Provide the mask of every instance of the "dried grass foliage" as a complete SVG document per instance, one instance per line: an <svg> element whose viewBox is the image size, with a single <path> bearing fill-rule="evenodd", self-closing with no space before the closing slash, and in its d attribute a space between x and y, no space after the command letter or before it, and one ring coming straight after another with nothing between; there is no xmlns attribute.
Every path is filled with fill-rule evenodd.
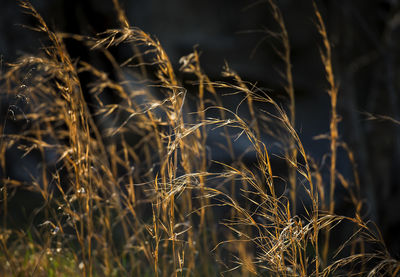
<svg viewBox="0 0 400 277"><path fill-rule="evenodd" d="M16 147L26 156L33 154L39 157L40 165L36 175L32 172L32 183L2 178L1 197L3 223L0 235L2 275L24 276L68 275L99 276L212 276L216 274L246 276L255 275L288 276L395 276L400 269L400 263L389 255L377 228L370 222L365 222L361 213L362 202L358 194L359 184L345 179L336 169L336 152L338 147L348 148L338 137L336 104L338 91L333 72L330 46L323 19L315 4L316 25L322 39L321 56L329 87L328 93L331 100L330 153L330 181L326 187L316 164L304 148L295 128L295 102L290 60L290 45L283 17L274 1L268 0L280 29L279 35L284 49L279 53L285 65L282 75L285 81L284 87L290 99L289 114L264 91L244 81L226 64L223 76L232 82L213 81L201 70L199 54L196 47L191 54L182 58L180 71L196 78L195 84L189 87L180 82L168 56L159 41L138 28L130 26L118 1L114 1L121 28L104 32L92 38L58 33L51 30L29 2L20 2L25 11L36 19L38 24L34 29L47 35L49 43L38 56L23 56L1 75L2 93L12 100L1 129L0 163L4 174L7 161L5 153ZM40 195L43 204L32 213L44 215L45 219L40 225L32 225L27 232L7 228L8 200L16 190L22 187ZM80 40L92 50L103 54L114 67L117 78L113 79L93 65L70 59L64 43L65 38ZM335 214L334 191L339 183L352 192L352 201L356 211L352 217ZM207 141L210 131L223 133L223 147L234 162L211 161ZM221 91L244 95L240 105L247 105L251 118L244 118L222 106ZM261 139L267 133L281 146L289 176L279 176L272 162L271 146ZM238 138L247 140L249 146L246 152L256 155L257 165L249 166L232 148ZM343 225L350 226L353 231L338 249L332 249L329 240L330 233ZM108 49L128 44L134 53L131 58L119 64ZM299 186L306 191L309 203L301 216L296 209L296 192ZM92 80L89 92L82 87L79 76L83 72L90 73ZM194 87L198 93L194 110L187 102L187 90ZM84 94L88 92L94 101L88 104ZM108 103L110 95L119 99L118 103ZM218 165L222 170L210 172L211 165ZM348 150L350 160L354 163L352 153ZM211 110L216 116L209 116Z"/></svg>

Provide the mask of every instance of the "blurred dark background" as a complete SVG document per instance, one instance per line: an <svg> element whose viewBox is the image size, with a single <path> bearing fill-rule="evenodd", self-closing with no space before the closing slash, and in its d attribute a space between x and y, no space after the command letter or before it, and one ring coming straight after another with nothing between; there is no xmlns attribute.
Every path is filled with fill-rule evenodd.
<svg viewBox="0 0 400 277"><path fill-rule="evenodd" d="M334 55L334 68L339 87L340 138L354 151L360 179L362 196L365 200L365 215L377 222L393 255L400 257L400 186L400 125L384 117L371 118L370 114L386 116L400 120L400 102L399 98L400 78L399 42L400 4L398 0L322 0L317 2L326 23ZM266 35L265 29L277 31L277 26L272 17L268 4L261 1L240 0L220 1L202 0L120 0L131 23L158 38L175 66L179 68L179 58L190 53L196 44L201 52L201 61L204 71L213 79L220 79L220 73L225 61L245 80L257 83L259 87L269 88L277 99L284 103L288 99L281 91L282 81L277 72L283 65L271 45L280 46L274 39ZM329 97L325 91L328 86L325 77L319 53L321 41L316 30L312 2L307 0L301 1L278 0L290 37L297 110L297 129L308 151L319 162L323 162L323 155L329 152L328 142L313 140L314 136L329 132L329 118L330 114ZM117 17L111 0L59 0L53 1L33 0L33 4L52 29L62 32L93 36L108 29L118 27ZM15 61L20 55L38 53L45 38L21 25L36 26L35 20L24 13L15 0L2 0L0 12L0 44L1 66L3 71L7 68L6 64ZM81 44L66 40L68 50L73 58L89 59L91 53ZM351 167L343 151L338 162L339 171L351 178ZM4 116L6 107L2 106L1 116ZM123 52L115 54L123 56Z"/></svg>

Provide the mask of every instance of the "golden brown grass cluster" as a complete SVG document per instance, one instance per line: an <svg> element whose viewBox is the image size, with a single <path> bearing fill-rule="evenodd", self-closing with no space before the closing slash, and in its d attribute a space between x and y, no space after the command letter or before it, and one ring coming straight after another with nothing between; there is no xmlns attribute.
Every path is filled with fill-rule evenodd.
<svg viewBox="0 0 400 277"><path fill-rule="evenodd" d="M196 81L186 84L182 83L159 41L140 29L130 26L118 2L114 1L121 27L90 37L58 33L51 30L29 2L22 2L22 7L38 21L36 30L45 34L49 42L40 54L22 57L1 76L1 94L10 101L6 117L1 126L0 164L3 171L1 182L0 276L215 276L221 274L228 276L395 276L400 271L400 263L389 255L376 227L364 219L356 169L352 180L347 180L336 170L337 148L344 148L353 164L353 154L339 138L338 131L337 97L339 91L333 72L330 45L322 16L315 5L315 23L321 37L321 60L325 69L331 106L330 133L324 137L330 141L329 179L326 185L317 163L307 154L295 128L295 97L291 67L289 38L281 12L273 0L267 0L280 30L274 34L282 46L280 54L284 65L282 75L289 102L287 109L273 100L267 92L243 80L226 64L221 81L213 81L202 71L197 50L181 59L180 72ZM8 227L12 213L7 205L14 194L27 189L31 194L40 196L40 206L29 212L31 220L26 230ZM113 77L89 63L71 59L63 42L66 38L80 41L106 59L113 67ZM9 152L19 150L22 158L35 156L38 167L29 174L30 182L5 178ZM348 190L353 208L352 216L335 214L335 185ZM242 97L239 106L246 106L249 116L240 116L222 105L221 93ZM221 138L218 151L225 151L231 162L210 159L216 148L209 146L209 134L216 134ZM110 49L128 44L133 54L127 61L118 61ZM332 242L332 233L345 227L347 232L338 246ZM234 151L237 140L246 141L248 148L241 154ZM90 90L82 86L80 76L90 76ZM273 159L283 159L285 169L275 169ZM254 155L255 165L244 161L244 155ZM281 152L278 158L272 150L277 144ZM301 200L297 194L300 190L306 192ZM301 213L298 208L300 201L304 203Z"/></svg>

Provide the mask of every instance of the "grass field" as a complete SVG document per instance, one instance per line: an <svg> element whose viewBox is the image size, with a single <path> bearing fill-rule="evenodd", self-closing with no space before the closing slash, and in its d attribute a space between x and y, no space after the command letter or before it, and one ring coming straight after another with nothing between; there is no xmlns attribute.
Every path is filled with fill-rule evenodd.
<svg viewBox="0 0 400 277"><path fill-rule="evenodd" d="M365 217L364 202L353 153L340 138L338 131L337 99L340 92L332 64L332 52L324 21L316 4L314 8L315 24L320 36L321 65L325 71L331 118L328 134L320 137L329 141L327 152L328 173L323 175L319 166L304 148L295 127L295 94L293 82L289 36L281 12L273 0L269 0L271 14L280 30L272 35L278 39L283 88L288 100L286 106L276 102L268 92L244 80L226 63L220 80L211 80L202 69L198 48L180 60L181 68L174 68L160 42L143 30L130 25L118 2L113 0L121 27L90 37L54 32L28 1L20 3L25 11L36 19L37 25L31 28L46 35L47 41L41 52L32 56L23 56L1 73L1 97L8 103L7 114L1 124L0 164L2 171L1 189L0 276L249 276L396 276L400 270L400 262L390 256L377 227ZM77 40L102 57L112 66L113 72L103 72L94 64L71 59L64 43L64 39ZM18 163L19 159L31 159L37 163L28 174L31 182L7 177L8 162ZM27 220L16 229L15 207L8 204L24 190ZM350 212L344 215L335 212L335 192L339 185L349 194ZM344 149L354 169L350 181L336 169L338 149ZM240 116L238 112L225 107L221 94L241 97L236 106L246 108L248 116ZM132 54L128 60L119 61L111 49L125 46ZM214 151L222 151L230 158L230 162L211 159ZM234 144L243 139L250 146L242 153L236 153ZM209 146L210 134L217 134L221 139L218 146ZM184 82L176 77L182 74L191 78L192 82ZM89 89L82 85L82 75L90 81ZM255 164L248 164L243 157L254 156ZM39 205L29 205L34 199ZM11 152L18 156L13 160Z"/></svg>

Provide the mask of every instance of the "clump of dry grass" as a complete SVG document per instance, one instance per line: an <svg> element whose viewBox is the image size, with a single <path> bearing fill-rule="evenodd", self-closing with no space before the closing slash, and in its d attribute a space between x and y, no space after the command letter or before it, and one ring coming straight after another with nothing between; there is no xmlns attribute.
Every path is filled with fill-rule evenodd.
<svg viewBox="0 0 400 277"><path fill-rule="evenodd" d="M222 76L233 79L231 83L210 80L201 68L198 50L181 59L181 71L197 78L193 86L185 86L178 79L167 54L158 41L140 29L130 26L118 2L114 2L122 28L104 32L93 38L57 33L51 30L29 2L22 2L22 7L38 21L36 30L47 35L49 43L39 55L22 57L1 76L3 93L13 100L2 126L0 163L5 177L8 160L6 153L18 147L22 157L34 157L39 166L28 182L2 177L2 211L3 223L0 234L2 275L79 275L178 276L227 274L244 276L253 274L282 276L379 275L396 275L400 268L399 262L391 258L376 228L362 218L360 200L351 184L336 169L336 151L339 146L347 147L338 139L336 105L338 89L334 79L329 42L322 18L316 7L317 27L323 42L321 56L327 75L332 114L330 130L331 151L329 191L325 193L322 176L315 162L308 155L295 129L295 103L290 61L290 44L282 15L274 1L268 1L279 26L283 52L285 89L290 97L289 114L264 91L244 81L227 64ZM9 215L8 202L14 192L22 188L40 196L42 204L32 212L32 222L25 231L8 228ZM114 67L116 79L89 63L72 60L63 42L65 38L78 40L102 54ZM337 180L351 192L356 211L353 216L335 215L334 193ZM233 162L211 161L208 140L209 133L220 131L224 140L223 150L227 152ZM249 110L250 118L242 117L222 105L220 91L241 95ZM262 138L268 135L281 145L289 176L279 175L272 162L271 148ZM350 225L353 231L338 249L331 249L330 230ZM234 152L234 142L239 139L245 139L250 147L245 151L257 157L255 166L244 163L243 155ZM132 58L118 62L108 49L123 44L131 45ZM296 214L297 186L302 186L309 199L304 214ZM89 88L83 87L79 76L83 73L90 73L92 82ZM187 103L188 91L195 89L197 97L195 108ZM210 170L216 164L221 170ZM35 217L43 219L38 225ZM93 101L89 105L87 94Z"/></svg>

